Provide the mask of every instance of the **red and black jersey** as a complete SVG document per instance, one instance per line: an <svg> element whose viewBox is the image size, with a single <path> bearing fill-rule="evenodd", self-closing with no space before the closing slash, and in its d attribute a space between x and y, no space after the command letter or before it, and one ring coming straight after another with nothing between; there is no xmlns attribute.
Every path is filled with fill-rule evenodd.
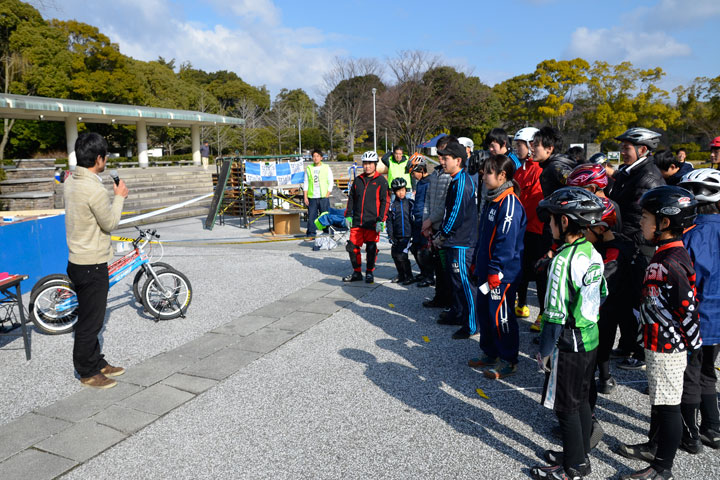
<svg viewBox="0 0 720 480"><path fill-rule="evenodd" d="M690 257L681 240L674 240L660 246L654 254L646 271L643 284L643 296L640 307L641 337L644 348L657 352L671 353L698 349L702 343L700 336L695 284L696 275Z"/></svg>
<svg viewBox="0 0 720 480"><path fill-rule="evenodd" d="M348 196L348 201L344 216L347 217L352 217L352 227L358 227L375 230L377 222L384 222L387 217L389 203L388 183L384 176L376 172L369 176L363 174L356 177L353 183Z"/></svg>

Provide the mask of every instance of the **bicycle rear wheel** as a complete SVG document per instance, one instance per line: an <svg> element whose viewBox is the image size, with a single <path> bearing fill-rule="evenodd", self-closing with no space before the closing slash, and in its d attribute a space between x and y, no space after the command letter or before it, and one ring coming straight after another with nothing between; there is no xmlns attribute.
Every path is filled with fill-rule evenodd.
<svg viewBox="0 0 720 480"><path fill-rule="evenodd" d="M60 274L54 274L43 278L32 288L29 308L30 318L39 330L46 334L55 335L67 333L72 330L78 319L77 297L72 283L67 276Z"/></svg>
<svg viewBox="0 0 720 480"><path fill-rule="evenodd" d="M184 316L192 300L192 291L190 282L185 275L178 271L173 269L167 269L156 272L158 280L153 277L149 277L145 283L142 290L142 301L145 308L152 316L159 320L165 320Z"/></svg>

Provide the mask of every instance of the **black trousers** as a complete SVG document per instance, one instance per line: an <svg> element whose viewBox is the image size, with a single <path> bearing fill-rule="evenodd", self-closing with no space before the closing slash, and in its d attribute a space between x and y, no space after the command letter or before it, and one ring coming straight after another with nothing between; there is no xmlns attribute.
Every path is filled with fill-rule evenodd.
<svg viewBox="0 0 720 480"><path fill-rule="evenodd" d="M107 263L92 265L77 265L69 262L67 269L68 276L73 283L78 300L78 320L75 326L75 334L73 352L73 361L75 369L81 378L88 378L100 373L100 370L108 364L104 359L98 337L103 325L106 311L109 282Z"/></svg>
<svg viewBox="0 0 720 480"><path fill-rule="evenodd" d="M308 213L307 230L306 235L313 236L317 233L317 228L314 222L318 218L319 214L328 211L330 207L330 203L329 198L325 197L326 198L308 198Z"/></svg>

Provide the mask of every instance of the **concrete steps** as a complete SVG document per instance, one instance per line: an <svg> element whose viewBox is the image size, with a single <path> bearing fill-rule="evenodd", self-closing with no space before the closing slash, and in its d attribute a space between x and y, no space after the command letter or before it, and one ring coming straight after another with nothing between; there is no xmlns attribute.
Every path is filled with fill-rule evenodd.
<svg viewBox="0 0 720 480"><path fill-rule="evenodd" d="M55 181L54 176L56 168L54 159L21 159L15 160L12 166L3 166L7 180L0 182L0 210L33 210L52 209L54 205L54 198Z"/></svg>

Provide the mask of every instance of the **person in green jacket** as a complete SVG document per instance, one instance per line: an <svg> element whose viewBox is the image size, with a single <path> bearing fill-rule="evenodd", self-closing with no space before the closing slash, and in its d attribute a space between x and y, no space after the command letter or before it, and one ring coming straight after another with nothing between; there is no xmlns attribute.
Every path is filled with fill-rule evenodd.
<svg viewBox="0 0 720 480"><path fill-rule="evenodd" d="M334 181L332 171L328 165L322 163L323 155L322 150L316 149L312 151L312 158L313 164L306 167L303 189L304 203L308 208L308 219L306 236L311 237L316 235L316 228L315 221L321 213L329 211L330 205L329 197L332 191Z"/></svg>
<svg viewBox="0 0 720 480"><path fill-rule="evenodd" d="M407 155L404 155L403 148L399 146L394 146L392 155L383 156L382 161L387 168L388 184L391 184L395 178L404 178L406 182L408 191L412 189L412 179L410 175L406 170L409 159Z"/></svg>

